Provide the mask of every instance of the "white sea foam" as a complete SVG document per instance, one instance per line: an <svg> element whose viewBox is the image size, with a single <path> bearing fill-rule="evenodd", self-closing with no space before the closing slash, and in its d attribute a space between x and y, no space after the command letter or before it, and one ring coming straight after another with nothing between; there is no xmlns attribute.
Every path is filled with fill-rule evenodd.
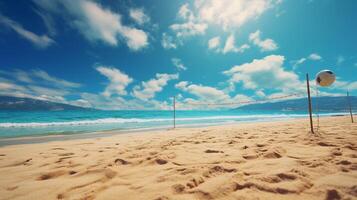
<svg viewBox="0 0 357 200"><path fill-rule="evenodd" d="M109 124L115 124L122 123L120 124L131 123L150 123L172 121L172 118L152 118L148 119L138 118L102 118L104 119L86 120L71 121L61 122L38 122L18 123L14 123L10 122L6 123L0 123L0 128L4 128L27 127L40 127L61 126L82 126L86 125ZM208 122L210 119L213 123L219 121L235 120L250 121L264 119L292 118L304 117L308 115L304 114L280 114L266 115L262 114L260 115L252 115L230 116L216 116L196 117L192 117L176 118L176 121L186 122L193 121L202 121ZM327 116L331 115L342 114L343 113L334 113L332 114L322 114L322 116Z"/></svg>

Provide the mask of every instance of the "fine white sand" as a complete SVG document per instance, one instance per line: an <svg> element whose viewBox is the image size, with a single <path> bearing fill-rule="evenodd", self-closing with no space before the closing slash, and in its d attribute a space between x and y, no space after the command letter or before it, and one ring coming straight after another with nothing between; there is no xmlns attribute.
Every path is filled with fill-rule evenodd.
<svg viewBox="0 0 357 200"><path fill-rule="evenodd" d="M352 124L346 116L322 118L320 123L321 127L318 134L314 135L309 132L308 119L303 119L279 122L267 122L197 128L183 128L166 131L154 131L142 133L131 133L107 137L66 141L49 142L40 144L16 145L0 147L0 199L152 199L298 199L357 199L357 123Z"/></svg>

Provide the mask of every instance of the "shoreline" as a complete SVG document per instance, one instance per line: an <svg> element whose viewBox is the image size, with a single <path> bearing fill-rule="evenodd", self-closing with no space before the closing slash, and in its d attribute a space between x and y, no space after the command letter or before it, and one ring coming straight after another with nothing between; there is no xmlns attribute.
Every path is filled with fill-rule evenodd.
<svg viewBox="0 0 357 200"><path fill-rule="evenodd" d="M118 129L112 130L98 131L88 132L69 134L38 135L22 137L0 138L0 147L8 146L12 145L31 144L44 143L58 141L64 141L86 139L106 137L109 137L117 135L134 134L143 134L148 132L159 131L166 131L173 130L173 127L166 126L162 127L140 128L136 129L116 130ZM267 120L245 121L224 122L213 124L215 123L198 124L194 124L176 125L176 129L204 128L205 127L218 127L228 125L241 125L255 123L262 123L267 122L265 123L284 121L298 120L303 118L299 117L298 118L278 119ZM322 116L325 117L332 117L330 116Z"/></svg>
<svg viewBox="0 0 357 200"><path fill-rule="evenodd" d="M119 129L99 131L94 131L77 133L69 134L46 134L40 135L26 136L12 137L0 138L0 147L8 146L10 145L31 144L44 143L56 141L66 141L71 140L86 139L102 137L107 137L124 134L143 133L155 131L166 131L174 128L171 126L161 126L157 127L128 129L119 130ZM176 125L176 129L179 128L198 128L231 125L241 125L254 123L275 122L284 121L299 120L303 120L305 117L290 117L288 118L281 118L265 119L250 121L238 121L226 122L214 123L196 124L192 124ZM321 115L320 118L332 117L336 117L347 116L347 113L333 113L328 115Z"/></svg>

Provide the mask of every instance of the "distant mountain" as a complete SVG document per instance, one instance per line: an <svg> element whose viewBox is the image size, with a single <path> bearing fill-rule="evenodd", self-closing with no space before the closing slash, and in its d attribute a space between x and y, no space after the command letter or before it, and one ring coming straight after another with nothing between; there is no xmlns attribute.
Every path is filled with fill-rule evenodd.
<svg viewBox="0 0 357 200"><path fill-rule="evenodd" d="M261 110L284 111L304 111L308 109L308 102L307 98L303 98L299 99L295 99L269 103L270 102L255 104L247 105L236 108L236 110ZM343 96L337 97L326 97L312 98L312 104L314 110L318 106L318 111L347 111L348 107L347 97ZM357 110L357 96L351 96L350 99L353 110Z"/></svg>
<svg viewBox="0 0 357 200"><path fill-rule="evenodd" d="M27 111L47 111L68 110L89 110L91 109L87 108L66 104L52 102L28 98L24 98L7 96L0 96L0 110L6 110Z"/></svg>

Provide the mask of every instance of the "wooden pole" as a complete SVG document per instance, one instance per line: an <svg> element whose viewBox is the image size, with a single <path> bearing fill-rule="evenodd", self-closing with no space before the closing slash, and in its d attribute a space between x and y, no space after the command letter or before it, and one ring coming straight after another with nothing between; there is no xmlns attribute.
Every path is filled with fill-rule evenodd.
<svg viewBox="0 0 357 200"><path fill-rule="evenodd" d="M347 98L349 106L350 115L351 119L351 122L354 123L353 115L352 110L351 102L349 96L349 92L347 89Z"/></svg>
<svg viewBox="0 0 357 200"><path fill-rule="evenodd" d="M173 98L173 112L174 110L173 115L174 119L173 123L175 129L176 126L176 121L175 123L176 117L176 110L175 99L175 95Z"/></svg>
<svg viewBox="0 0 357 200"><path fill-rule="evenodd" d="M311 102L310 89L309 80L309 76L307 72L306 77L307 85L308 101L309 112L310 124L311 132L314 133L313 125L312 116L312 106Z"/></svg>

